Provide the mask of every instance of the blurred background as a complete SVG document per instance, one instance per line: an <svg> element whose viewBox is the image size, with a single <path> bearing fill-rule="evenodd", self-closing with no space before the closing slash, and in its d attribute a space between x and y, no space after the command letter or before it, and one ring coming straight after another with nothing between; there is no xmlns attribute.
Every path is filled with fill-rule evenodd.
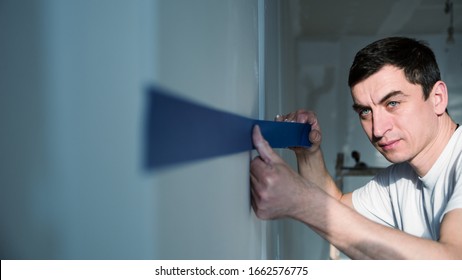
<svg viewBox="0 0 462 280"><path fill-rule="evenodd" d="M334 176L337 154L344 153L346 167L356 164L350 153L356 149L369 167L389 165L372 147L363 132L353 110L347 82L348 70L356 52L370 42L386 36L401 35L426 40L435 52L450 95L449 111L456 121L462 122L462 1L428 0L355 0L349 1L281 0L0 0L0 259L329 259L329 244L304 225L290 220L262 221L256 218L250 206L248 163L255 153L251 151L184 164L161 170L147 170L143 167L145 99L147 86L160 85L203 105L248 117L272 120L275 115L303 108L316 111L323 130L323 149L328 168ZM345 189L352 190L368 178L352 178L344 181ZM280 154L295 167L293 154L281 149ZM171 150L177 153L190 148L185 137L185 145Z"/></svg>

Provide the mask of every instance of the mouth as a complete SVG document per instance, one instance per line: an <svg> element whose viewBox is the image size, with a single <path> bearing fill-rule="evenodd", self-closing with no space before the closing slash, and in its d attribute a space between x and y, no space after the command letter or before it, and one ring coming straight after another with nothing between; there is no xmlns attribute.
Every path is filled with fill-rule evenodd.
<svg viewBox="0 0 462 280"><path fill-rule="evenodd" d="M397 146L399 141L400 140L395 140L391 141L383 142L378 142L377 144L382 150L387 151L391 150Z"/></svg>

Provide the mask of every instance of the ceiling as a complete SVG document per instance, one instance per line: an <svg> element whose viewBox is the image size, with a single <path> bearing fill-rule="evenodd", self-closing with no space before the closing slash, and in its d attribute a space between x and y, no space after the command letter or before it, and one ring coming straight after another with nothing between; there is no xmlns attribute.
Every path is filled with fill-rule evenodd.
<svg viewBox="0 0 462 280"><path fill-rule="evenodd" d="M450 24L450 15L444 12L447 0L291 0L290 7L294 35L299 39L318 40L336 40L345 36L373 36L439 34L447 34L447 30ZM454 33L462 33L462 0L450 0L453 4L453 19Z"/></svg>

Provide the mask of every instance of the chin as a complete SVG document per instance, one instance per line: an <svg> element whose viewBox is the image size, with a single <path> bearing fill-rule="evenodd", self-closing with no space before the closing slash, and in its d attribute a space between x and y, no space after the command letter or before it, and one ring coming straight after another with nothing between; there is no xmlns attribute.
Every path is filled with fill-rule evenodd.
<svg viewBox="0 0 462 280"><path fill-rule="evenodd" d="M409 160L409 157L404 155L400 155L391 153L387 153L380 151L381 153L389 162L394 163L400 163L405 162Z"/></svg>

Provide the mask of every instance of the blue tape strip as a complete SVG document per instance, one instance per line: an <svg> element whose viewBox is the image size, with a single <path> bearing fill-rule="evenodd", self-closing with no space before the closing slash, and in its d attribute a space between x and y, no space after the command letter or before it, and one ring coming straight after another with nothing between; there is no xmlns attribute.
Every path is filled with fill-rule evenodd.
<svg viewBox="0 0 462 280"><path fill-rule="evenodd" d="M312 128L309 124L291 123L256 120L202 106L186 100L174 97L172 93L156 87L148 88L147 97L147 109L145 133L145 141L146 152L145 165L147 169L164 167L170 165L246 151L254 148L251 136L253 126L257 124L261 127L262 134L273 148L283 148L299 146L307 147L312 144L308 141L308 134Z"/></svg>

